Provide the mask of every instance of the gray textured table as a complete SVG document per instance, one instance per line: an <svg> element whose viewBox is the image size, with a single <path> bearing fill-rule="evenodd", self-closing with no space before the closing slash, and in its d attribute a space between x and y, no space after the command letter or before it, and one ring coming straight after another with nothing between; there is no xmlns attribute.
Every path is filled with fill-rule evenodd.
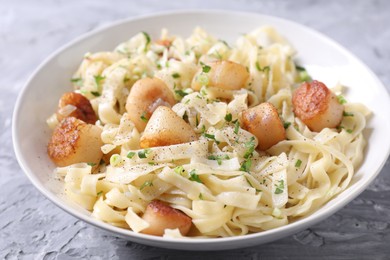
<svg viewBox="0 0 390 260"><path fill-rule="evenodd" d="M32 185L20 169L13 153L11 135L11 117L15 100L26 79L44 58L57 48L83 33L103 25L120 19L163 10L199 8L224 9L257 12L287 18L309 26L329 36L345 46L367 64L390 90L390 1L385 0L377 1L360 0L328 1L254 1L247 0L233 1L216 0L200 1L119 1L56 1L52 0L38 1L19 0L7 1L2 0L0 4L0 172L0 259L185 259L209 258L214 259L267 259L271 258L284 259L390 259L390 165L389 160L379 176L366 191L339 212L319 224L292 236L267 244L245 249L219 252L196 252L178 251L148 247L129 242L84 223L62 211L40 194Z"/></svg>

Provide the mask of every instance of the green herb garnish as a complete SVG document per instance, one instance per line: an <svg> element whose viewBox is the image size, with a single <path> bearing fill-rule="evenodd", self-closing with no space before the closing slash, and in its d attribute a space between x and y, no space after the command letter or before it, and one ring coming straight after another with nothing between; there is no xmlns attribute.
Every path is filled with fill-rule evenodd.
<svg viewBox="0 0 390 260"><path fill-rule="evenodd" d="M206 74L202 74L202 73L198 75L197 75L196 79L200 84L202 86L207 86L209 83L209 79L207 75Z"/></svg>
<svg viewBox="0 0 390 260"><path fill-rule="evenodd" d="M242 163L240 169L238 170L242 171L249 172L251 167L252 163L251 159L248 159L246 160Z"/></svg>
<svg viewBox="0 0 390 260"><path fill-rule="evenodd" d="M110 165L114 166L114 167L120 164L122 160L121 156L119 154L115 154L111 156L110 159Z"/></svg>
<svg viewBox="0 0 390 260"><path fill-rule="evenodd" d="M286 130L291 124L291 122L283 122L283 125Z"/></svg>
<svg viewBox="0 0 390 260"><path fill-rule="evenodd" d="M345 96L339 95L337 97L339 103L342 104L343 104L347 103L346 99L343 97Z"/></svg>
<svg viewBox="0 0 390 260"><path fill-rule="evenodd" d="M218 40L227 46L226 47L230 48L230 47L226 41L221 39Z"/></svg>
<svg viewBox="0 0 390 260"><path fill-rule="evenodd" d="M183 97L189 94L184 91L180 89L179 90L175 90L175 92L178 96Z"/></svg>
<svg viewBox="0 0 390 260"><path fill-rule="evenodd" d="M146 187L150 187L153 186L153 182L150 180L151 181L146 181L140 186L140 190L142 190Z"/></svg>
<svg viewBox="0 0 390 260"><path fill-rule="evenodd" d="M237 134L238 134L240 126L240 124L238 120L236 120L233 122L235 125L234 133Z"/></svg>
<svg viewBox="0 0 390 260"><path fill-rule="evenodd" d="M146 112L143 112L141 116L140 117L141 120L145 122L148 122L149 119L146 117Z"/></svg>
<svg viewBox="0 0 390 260"><path fill-rule="evenodd" d="M172 77L175 78L175 79L180 77L180 74L179 73L176 73L172 74Z"/></svg>
<svg viewBox="0 0 390 260"><path fill-rule="evenodd" d="M143 150L138 152L138 157L141 158L147 158L147 155L152 151L149 149L145 149Z"/></svg>
<svg viewBox="0 0 390 260"><path fill-rule="evenodd" d="M133 159L133 156L137 153L133 152L129 152L127 155L127 157L131 159L132 157Z"/></svg>
<svg viewBox="0 0 390 260"><path fill-rule="evenodd" d="M296 64L296 68L298 72L299 81L302 82L308 82L312 81L312 80L311 76L310 76L305 68L301 66L297 65Z"/></svg>
<svg viewBox="0 0 390 260"><path fill-rule="evenodd" d="M91 91L90 93L96 97L99 97L101 94L97 91Z"/></svg>
<svg viewBox="0 0 390 260"><path fill-rule="evenodd" d="M208 158L210 160L216 160L219 166L220 165L222 164L222 160L226 160L231 158L227 155L209 155Z"/></svg>
<svg viewBox="0 0 390 260"><path fill-rule="evenodd" d="M283 193L284 189L284 180L280 180L279 185L277 185L274 193L276 194L280 194Z"/></svg>
<svg viewBox="0 0 390 260"><path fill-rule="evenodd" d="M343 114L344 117L352 117L355 115L352 113L344 111Z"/></svg>
<svg viewBox="0 0 390 260"><path fill-rule="evenodd" d="M194 169L192 170L191 170L189 174L190 174L190 176L189 180L199 182L197 183L202 183L201 178L200 180L199 175L196 174L196 170Z"/></svg>
<svg viewBox="0 0 390 260"><path fill-rule="evenodd" d="M211 67L207 65L202 62L200 63L202 67L202 72L204 73L208 73L211 69Z"/></svg>
<svg viewBox="0 0 390 260"><path fill-rule="evenodd" d="M201 132L202 134L205 133L206 129L205 125L202 125Z"/></svg>
<svg viewBox="0 0 390 260"><path fill-rule="evenodd" d="M255 62L257 63L255 64L258 71L265 72L269 72L270 70L270 66L266 66L262 68L260 66L259 62Z"/></svg>
<svg viewBox="0 0 390 260"><path fill-rule="evenodd" d="M244 144L246 148L247 148L249 149L245 152L244 157L246 159L247 159L252 156L255 149L255 138L252 136L249 141L248 141Z"/></svg>
<svg viewBox="0 0 390 260"><path fill-rule="evenodd" d="M87 164L87 165L92 166L92 167L96 165L96 163L90 162L88 163Z"/></svg>
<svg viewBox="0 0 390 260"><path fill-rule="evenodd" d="M254 188L254 187L247 177L245 175L245 178L247 182L250 186L250 187ZM260 192L263 190L256 189L255 187L256 192Z"/></svg>
<svg viewBox="0 0 390 260"><path fill-rule="evenodd" d="M104 76L96 75L95 74L94 78L96 85L99 86L101 82L102 81L106 78Z"/></svg>
<svg viewBox="0 0 390 260"><path fill-rule="evenodd" d="M206 133L204 133L204 136L210 139L213 139L216 143L217 144L221 143L217 140L216 141L215 135L210 134Z"/></svg>
<svg viewBox="0 0 390 260"><path fill-rule="evenodd" d="M151 39L148 33L144 32L142 32L146 40L145 49L144 47L144 52L148 51L147 50L147 48L151 41Z"/></svg>
<svg viewBox="0 0 390 260"><path fill-rule="evenodd" d="M82 87L83 83L83 79L81 78L72 78L71 81L73 83L77 86L80 87Z"/></svg>
<svg viewBox="0 0 390 260"><path fill-rule="evenodd" d="M174 172L180 175L182 175L185 171L186 170L182 167L184 166L178 166L174 168Z"/></svg>
<svg viewBox="0 0 390 260"><path fill-rule="evenodd" d="M233 121L232 120L232 115L233 114L230 113L226 114L225 119L227 122Z"/></svg>
<svg viewBox="0 0 390 260"><path fill-rule="evenodd" d="M302 162L300 159L298 159L295 164L295 167L299 168L301 166Z"/></svg>

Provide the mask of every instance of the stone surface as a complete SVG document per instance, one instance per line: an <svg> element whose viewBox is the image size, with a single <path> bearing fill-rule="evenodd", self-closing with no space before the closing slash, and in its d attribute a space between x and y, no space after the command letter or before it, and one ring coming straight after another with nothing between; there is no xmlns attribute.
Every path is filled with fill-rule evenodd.
<svg viewBox="0 0 390 260"><path fill-rule="evenodd" d="M213 252L196 252L178 251L149 247L129 242L86 224L59 209L36 190L22 172L14 156L11 137L11 119L14 103L23 84L43 59L59 47L78 36L105 24L124 18L165 10L186 9L222 9L248 11L284 17L309 26L329 36L346 47L371 67L390 91L390 1L384 0L367 1L363 0L326 1L298 0L257 1L253 0L165 1L152 0L142 1L96 1L92 0L80 1L62 1L46 0L38 1L15 0L0 2L0 170L0 259L196 259L270 259L390 259L390 165L389 160L379 176L362 194L343 209L321 223L294 235L268 244L237 250Z"/></svg>

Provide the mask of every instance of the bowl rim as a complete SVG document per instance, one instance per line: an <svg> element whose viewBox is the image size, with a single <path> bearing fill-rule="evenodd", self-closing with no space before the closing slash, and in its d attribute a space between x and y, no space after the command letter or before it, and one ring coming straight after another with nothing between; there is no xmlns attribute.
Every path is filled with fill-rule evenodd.
<svg viewBox="0 0 390 260"><path fill-rule="evenodd" d="M112 28L128 23L143 20L154 19L157 17L166 17L186 14L191 15L207 14L208 15L232 15L236 16L249 15L256 16L264 19L277 21L294 25L305 31L307 31L333 47L365 69L376 82L378 87L384 89L387 94L387 98L390 104L390 96L387 90L379 79L371 69L358 58L337 42L321 33L304 25L291 20L279 17L251 12L213 9L212 10L194 9L180 9L172 11L162 11L141 15L134 16L105 24L88 32L84 33L58 48L43 60L40 64L30 75L21 89L15 104L12 119L12 138L15 154L19 164L26 175L32 183L43 195L57 206L71 215L87 223L135 242L167 248L176 248L173 244L185 246L179 249L188 250L192 250L188 247L195 244L204 245L208 245L204 250L220 250L222 245L227 244L233 245L234 242L241 241L245 241L249 244L245 246L230 247L230 249L245 247L265 242L269 242L286 236L313 225L332 215L354 199L365 190L368 185L376 178L386 163L385 159L375 168L365 182L361 182L351 187L348 194L344 194L343 199L328 206L327 210L318 214L319 209L315 211L311 214L303 218L280 227L265 231L240 236L219 238L196 238L182 239L158 237L154 236L136 233L127 229L119 228L93 218L76 210L63 202L43 185L29 167L29 163L26 159L19 141L17 125L23 100L26 100L26 91L35 77L47 64L61 53L70 48L78 43ZM388 158L390 153L390 145L386 153L383 158ZM197 250L202 250L202 248L197 248ZM210 246L211 243L214 248Z"/></svg>

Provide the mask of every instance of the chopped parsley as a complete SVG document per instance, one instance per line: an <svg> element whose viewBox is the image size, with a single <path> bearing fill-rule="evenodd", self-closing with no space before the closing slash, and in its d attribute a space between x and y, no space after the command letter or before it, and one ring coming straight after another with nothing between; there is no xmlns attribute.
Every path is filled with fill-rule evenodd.
<svg viewBox="0 0 390 260"><path fill-rule="evenodd" d="M144 47L144 52L146 52L149 45L151 41L151 39L148 33L144 32L142 32L146 40L145 49Z"/></svg>
<svg viewBox="0 0 390 260"><path fill-rule="evenodd" d="M244 144L247 149L247 150L244 155L244 158L247 159L251 157L252 157L253 153L254 152L256 143L255 142L255 138L252 136L249 141L248 141Z"/></svg>
<svg viewBox="0 0 390 260"><path fill-rule="evenodd" d="M301 166L302 162L300 159L297 159L296 164L295 162L295 167L299 168Z"/></svg>
<svg viewBox="0 0 390 260"><path fill-rule="evenodd" d="M96 165L96 163L90 162L88 163L87 164L87 165L92 166L92 167Z"/></svg>
<svg viewBox="0 0 390 260"><path fill-rule="evenodd" d="M223 58L221 54L216 50L216 52L215 50L213 54L217 59L221 60Z"/></svg>
<svg viewBox="0 0 390 260"><path fill-rule="evenodd" d="M147 158L147 155L152 151L149 149L145 149L143 150L138 152L138 157L141 158Z"/></svg>
<svg viewBox="0 0 390 260"><path fill-rule="evenodd" d="M348 129L345 131L351 134L353 131L352 129Z"/></svg>
<svg viewBox="0 0 390 260"><path fill-rule="evenodd" d="M343 114L344 117L352 117L355 115L352 113L344 111Z"/></svg>
<svg viewBox="0 0 390 260"><path fill-rule="evenodd" d="M131 159L132 158L133 158L136 153L134 152L129 152L127 155L127 157Z"/></svg>
<svg viewBox="0 0 390 260"><path fill-rule="evenodd" d="M202 124L201 133L205 133L206 129L206 127L207 126L203 125Z"/></svg>
<svg viewBox="0 0 390 260"><path fill-rule="evenodd" d="M140 117L141 120L145 122L148 122L149 119L146 117L146 112L143 112L141 116Z"/></svg>
<svg viewBox="0 0 390 260"><path fill-rule="evenodd" d="M187 123L188 121L188 117L187 112L185 112L182 117L184 121L185 120Z"/></svg>
<svg viewBox="0 0 390 260"><path fill-rule="evenodd" d="M258 71L267 72L271 71L270 70L270 66L266 66L262 68L260 66L259 62L255 62L257 63L255 64Z"/></svg>
<svg viewBox="0 0 390 260"><path fill-rule="evenodd" d="M279 185L276 185L276 188L274 193L276 194L280 194L283 193L284 189L284 180L280 180Z"/></svg>
<svg viewBox="0 0 390 260"><path fill-rule="evenodd" d="M199 175L196 174L196 170L194 169L189 172L190 175L189 180L199 182L197 183L202 183L201 178L200 180Z"/></svg>
<svg viewBox="0 0 390 260"><path fill-rule="evenodd" d="M94 78L96 85L98 86L101 84L101 80L102 81L106 78L103 76L99 75L95 75Z"/></svg>
<svg viewBox="0 0 390 260"><path fill-rule="evenodd" d="M235 125L234 133L237 134L238 134L240 126L240 124L238 120L236 120L233 122Z"/></svg>
<svg viewBox="0 0 390 260"><path fill-rule="evenodd" d="M102 195L103 191L99 191L97 194L97 196L98 196Z"/></svg>
<svg viewBox="0 0 390 260"><path fill-rule="evenodd" d="M250 186L250 187L254 188L254 187L247 177L245 175L245 178L247 182ZM256 189L255 187L256 192L260 192L263 190Z"/></svg>
<svg viewBox="0 0 390 260"><path fill-rule="evenodd" d="M217 140L216 141L215 135L210 134L206 133L203 134L206 138L213 139L216 143L217 144L221 143Z"/></svg>
<svg viewBox="0 0 390 260"><path fill-rule="evenodd" d="M129 77L125 76L123 80L123 83L127 83L130 79Z"/></svg>
<svg viewBox="0 0 390 260"><path fill-rule="evenodd" d="M337 97L339 103L342 104L343 104L347 103L346 99L343 97L345 96L339 95Z"/></svg>
<svg viewBox="0 0 390 260"><path fill-rule="evenodd" d="M312 81L312 79L304 67L297 65L296 64L296 68L298 72L299 81L302 82L308 82Z"/></svg>
<svg viewBox="0 0 390 260"><path fill-rule="evenodd" d="M176 73L172 74L172 77L176 79L179 78L180 78L180 74L179 73Z"/></svg>
<svg viewBox="0 0 390 260"><path fill-rule="evenodd" d="M71 81L73 83L77 86L80 87L83 85L83 79L81 78L72 78Z"/></svg>
<svg viewBox="0 0 390 260"><path fill-rule="evenodd" d="M246 160L242 163L240 169L238 170L242 171L249 172L251 167L252 163L251 159L248 159Z"/></svg>
<svg viewBox="0 0 390 260"><path fill-rule="evenodd" d="M291 124L291 122L283 122L283 125L286 130Z"/></svg>
<svg viewBox="0 0 390 260"><path fill-rule="evenodd" d="M205 87L204 89L203 87L200 91L200 92L202 96L206 96L207 94Z"/></svg>
<svg viewBox="0 0 390 260"><path fill-rule="evenodd" d="M189 94L184 91L180 89L177 90L175 90L175 92L178 96L183 97Z"/></svg>
<svg viewBox="0 0 390 260"><path fill-rule="evenodd" d="M201 192L199 195L199 199L202 200L203 200L203 196Z"/></svg>
<svg viewBox="0 0 390 260"><path fill-rule="evenodd" d="M221 39L218 40L227 46L226 47L230 48L230 47L226 41Z"/></svg>
<svg viewBox="0 0 390 260"><path fill-rule="evenodd" d="M202 67L202 72L204 73L208 73L211 69L211 67L207 65L202 62L200 62L200 63Z"/></svg>
<svg viewBox="0 0 390 260"><path fill-rule="evenodd" d="M96 97L99 97L101 94L97 91L91 91L90 93Z"/></svg>
<svg viewBox="0 0 390 260"><path fill-rule="evenodd" d="M219 166L220 165L222 164L222 160L226 160L231 158L227 155L209 155L208 158L210 160L216 160Z"/></svg>
<svg viewBox="0 0 390 260"><path fill-rule="evenodd" d="M232 120L232 115L233 114L230 113L226 114L225 119L227 122L233 121Z"/></svg>
<svg viewBox="0 0 390 260"><path fill-rule="evenodd" d="M146 187L150 187L153 186L153 182L150 180L151 181L146 181L140 186L140 190L142 190Z"/></svg>

